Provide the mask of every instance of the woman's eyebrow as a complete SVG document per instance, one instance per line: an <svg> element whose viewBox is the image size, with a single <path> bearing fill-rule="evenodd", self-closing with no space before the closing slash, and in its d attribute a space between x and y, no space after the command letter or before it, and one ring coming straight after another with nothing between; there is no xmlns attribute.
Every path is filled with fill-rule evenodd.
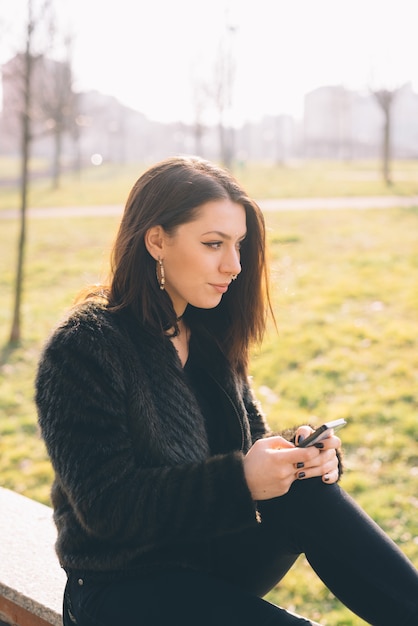
<svg viewBox="0 0 418 626"><path fill-rule="evenodd" d="M215 230L216 231L209 231L202 234L202 236L211 235L216 235L222 238L227 240L231 240L232 236L225 233L224 232ZM243 235L237 238L238 240L243 239L246 237L247 233L245 232Z"/></svg>

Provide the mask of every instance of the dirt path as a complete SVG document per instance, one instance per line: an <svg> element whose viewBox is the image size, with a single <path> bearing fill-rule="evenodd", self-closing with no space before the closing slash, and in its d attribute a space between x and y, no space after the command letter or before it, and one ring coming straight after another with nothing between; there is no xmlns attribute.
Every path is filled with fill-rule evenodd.
<svg viewBox="0 0 418 626"><path fill-rule="evenodd" d="M418 206L418 196L386 196L362 197L304 198L268 199L258 201L261 208L265 211L321 210L353 209L361 210L366 209L390 208L399 207L406 208ZM34 208L28 210L28 218L55 218L89 216L110 216L122 214L123 207L118 205L102 205L97 206L58 207L52 208ZM18 216L18 212L13 210L0 211L0 219L14 219Z"/></svg>

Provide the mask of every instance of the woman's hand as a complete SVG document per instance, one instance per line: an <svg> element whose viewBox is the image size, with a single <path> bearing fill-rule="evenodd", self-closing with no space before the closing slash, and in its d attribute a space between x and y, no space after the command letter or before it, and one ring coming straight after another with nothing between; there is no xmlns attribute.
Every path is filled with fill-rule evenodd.
<svg viewBox="0 0 418 626"><path fill-rule="evenodd" d="M340 440L336 437L329 437L327 441L321 442L325 446L320 449L314 446L300 449L280 436L257 440L244 458L244 471L248 486L254 500L265 500L283 495L289 491L292 482L321 475L327 483L338 481L338 460L334 449L340 446ZM297 430L297 436L309 434L313 430L305 426Z"/></svg>
<svg viewBox="0 0 418 626"><path fill-rule="evenodd" d="M326 438L322 439L317 446L321 453L325 455L323 459L325 472L321 474L323 482L329 484L337 482L339 477L339 468L338 459L335 451L341 447L341 440L335 435L331 434ZM313 432L312 428L306 425L303 425L297 429L295 436L296 443L309 436ZM306 478L313 477L306 474Z"/></svg>

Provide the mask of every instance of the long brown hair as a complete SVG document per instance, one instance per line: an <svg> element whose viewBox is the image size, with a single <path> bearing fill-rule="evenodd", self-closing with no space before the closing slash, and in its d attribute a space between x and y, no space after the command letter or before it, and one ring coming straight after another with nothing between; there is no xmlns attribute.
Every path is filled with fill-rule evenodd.
<svg viewBox="0 0 418 626"><path fill-rule="evenodd" d="M267 312L271 309L269 297L265 253L265 226L262 212L255 202L249 198L229 172L207 161L194 157L173 157L159 163L147 170L137 181L130 192L114 245L112 254L109 287L105 290L110 310L128 310L140 321L157 332L165 332L167 328L177 328L176 315L168 294L160 289L156 277L156 263L145 247L145 235L148 229L159 224L172 235L177 227L194 219L196 210L206 202L221 199L229 199L244 206L246 214L247 235L241 247L241 259L242 271L215 309L198 309L188 305L184 317L192 329L199 326L217 342L233 367L241 373L246 373L250 343L261 342L265 328Z"/></svg>

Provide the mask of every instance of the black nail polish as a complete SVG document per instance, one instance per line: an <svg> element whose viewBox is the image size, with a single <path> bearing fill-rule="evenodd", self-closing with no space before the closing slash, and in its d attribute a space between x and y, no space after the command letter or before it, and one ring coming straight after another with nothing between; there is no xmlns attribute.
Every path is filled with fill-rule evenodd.
<svg viewBox="0 0 418 626"><path fill-rule="evenodd" d="M297 442L297 444L300 444L305 438L306 437L302 434L301 433L298 437Z"/></svg>
<svg viewBox="0 0 418 626"><path fill-rule="evenodd" d="M318 449L322 449L324 448L324 444L321 442L319 442L313 445Z"/></svg>
<svg viewBox="0 0 418 626"><path fill-rule="evenodd" d="M304 462L298 462L296 465L297 468L299 469L304 467Z"/></svg>
<svg viewBox="0 0 418 626"><path fill-rule="evenodd" d="M299 479L303 479L306 475L305 472L299 472L298 477Z"/></svg>

